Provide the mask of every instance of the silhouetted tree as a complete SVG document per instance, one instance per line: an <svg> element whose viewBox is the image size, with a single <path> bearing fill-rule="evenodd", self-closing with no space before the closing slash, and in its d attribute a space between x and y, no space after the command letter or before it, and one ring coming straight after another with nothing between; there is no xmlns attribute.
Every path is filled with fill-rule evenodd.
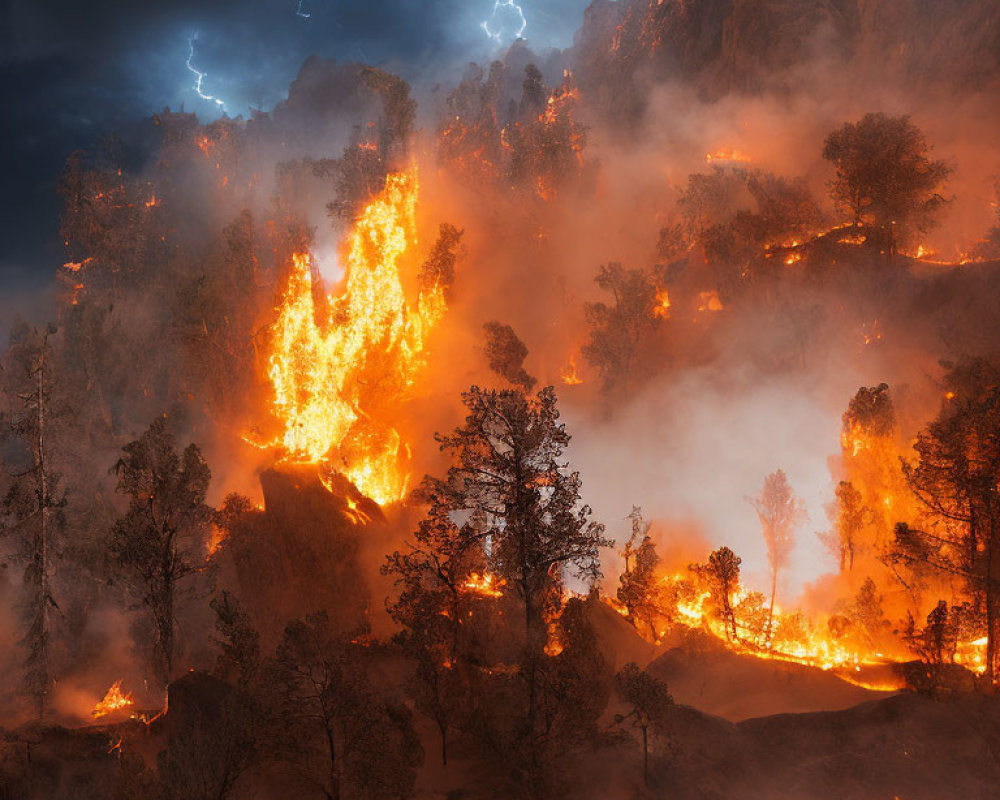
<svg viewBox="0 0 1000 800"><path fill-rule="evenodd" d="M55 421L52 406L52 354L48 336L56 332L53 326L43 332L22 323L11 331L11 344L4 367L2 391L9 399L11 408L6 412L0 411L0 442L9 441L12 447L7 459L8 487L0 505L0 536L11 535L16 538L17 553L25 562L22 584L24 632L18 644L25 650L23 684L39 718L44 716L52 683L50 663L50 609L57 608L51 585L53 555L60 547L59 537L65 526L63 511L65 500L53 462L52 432Z"/></svg>
<svg viewBox="0 0 1000 800"><path fill-rule="evenodd" d="M625 566L619 580L617 598L626 608L630 620L637 629L642 624L648 626L651 640L655 642L658 638L654 620L662 613L662 600L657 570L660 560L655 548L655 544L649 534L650 524L643 520L641 508L635 506L628 517L632 524L632 531L623 551Z"/></svg>
<svg viewBox="0 0 1000 800"><path fill-rule="evenodd" d="M522 387L525 392L530 392L537 380L525 370L523 364L528 352L526 345L519 339L511 326L502 324L497 321L490 321L483 324L486 340L485 352L491 370L514 385Z"/></svg>
<svg viewBox="0 0 1000 800"><path fill-rule="evenodd" d="M204 503L211 475L197 445L191 444L180 455L176 452L172 435L167 431L165 418L161 417L152 423L142 436L124 447L122 456L113 469L118 478L117 491L129 498L129 510L114 524L110 549L121 566L139 582L142 602L152 616L155 628L153 665L156 678L165 686L173 669L176 589L178 581L197 570L193 545L204 538L213 511Z"/></svg>
<svg viewBox="0 0 1000 800"><path fill-rule="evenodd" d="M458 529L460 552L470 552L474 544L485 556L487 569L511 591L523 607L524 646L519 680L526 682L525 728L534 735L538 720L537 711L539 665L547 638L545 611L561 593L561 580L568 572L591 584L600 577L599 549L609 545L602 525L590 520L590 507L580 504L580 479L560 459L570 437L559 421L554 388L546 386L534 398L514 390L487 391L474 386L462 396L468 412L465 423L449 435L438 437L443 450L450 452L455 460L444 479L426 479L425 492L440 498L440 514L462 515L469 521Z"/></svg>
<svg viewBox="0 0 1000 800"><path fill-rule="evenodd" d="M589 340L582 348L582 352L589 364L598 368L606 391L618 384L628 385L637 351L644 338L656 327L658 320L654 313L657 302L657 289L651 277L642 270L626 270L618 262L600 266L595 282L603 290L612 294L613 304L598 302L584 304L585 319L590 330Z"/></svg>
<svg viewBox="0 0 1000 800"><path fill-rule="evenodd" d="M463 231L448 223L440 223L439 234L434 246L421 267L418 277L419 288L423 293L439 288L447 300L455 279L455 268L460 256L460 248Z"/></svg>
<svg viewBox="0 0 1000 800"><path fill-rule="evenodd" d="M862 545L863 530L869 518L869 512L863 501L861 494L850 481L840 481L835 491L836 501L831 512L828 507L828 514L833 515L834 529L828 532L821 532L817 534L821 541L834 556L838 558L840 572L851 571L854 565L854 560Z"/></svg>
<svg viewBox="0 0 1000 800"><path fill-rule="evenodd" d="M375 692L367 677L371 667L365 640L367 630L337 631L324 611L289 623L273 657L264 668L264 690L272 704L271 717L274 754L299 768L300 774L331 800L360 796L371 800L410 797L423 752L406 708Z"/></svg>
<svg viewBox="0 0 1000 800"><path fill-rule="evenodd" d="M220 678L226 680L235 674L241 687L252 684L257 677L261 659L259 639L259 634L253 625L249 616L234 595L226 589L209 603L216 615L215 626L221 638L215 639L222 651L218 658L216 672Z"/></svg>
<svg viewBox="0 0 1000 800"><path fill-rule="evenodd" d="M473 573L485 574L486 555L475 519L460 526L452 520L449 499L431 485L426 485L424 499L430 503L428 513L420 523L406 552L395 551L382 567L382 573L395 577L399 595L387 601L388 612L403 628L399 638L405 650L416 661L416 672L407 688L418 709L436 723L440 737L442 763L447 764L448 733L460 720L465 710L467 686L463 676L465 663L470 657L464 638L469 627L462 622L477 601L477 595L466 590Z"/></svg>
<svg viewBox="0 0 1000 800"><path fill-rule="evenodd" d="M643 783L649 788L649 733L660 726L673 703L666 684L633 662L629 662L615 675L615 690L619 699L632 708L627 715L616 715L616 723L622 724L628 721L641 732L643 755Z"/></svg>
<svg viewBox="0 0 1000 800"><path fill-rule="evenodd" d="M895 254L897 238L906 239L913 233L926 231L934 224L934 215L947 202L938 190L952 171L943 161L933 161L928 158L929 148L922 132L912 124L908 116L891 117L881 113L869 113L856 123L848 123L830 134L825 142L822 156L836 166L836 176L829 186L837 207L850 214L854 224L869 224L880 230L888 259Z"/></svg>
<svg viewBox="0 0 1000 800"><path fill-rule="evenodd" d="M854 625L861 633L865 643L870 649L875 649L880 639L889 629L889 622L885 619L882 605L883 597L873 579L868 576L856 595L848 613L850 618Z"/></svg>
<svg viewBox="0 0 1000 800"><path fill-rule="evenodd" d="M712 601L724 624L728 636L735 639L738 635L732 603L732 597L739 584L741 558L735 555L730 548L723 546L712 552L705 564L692 564L690 569L705 581L711 594Z"/></svg>
<svg viewBox="0 0 1000 800"><path fill-rule="evenodd" d="M787 566L789 557L794 544L795 528L805 520L806 514L802 501L793 494L783 470L779 469L766 476L760 495L750 499L761 523L771 573L772 583L767 628L767 641L771 638L774 605L779 571Z"/></svg>
<svg viewBox="0 0 1000 800"><path fill-rule="evenodd" d="M986 674L992 682L996 680L997 621L1000 596L1000 444L1000 370L987 359L973 359L951 367L944 380L953 397L944 404L937 418L919 433L914 447L918 460L903 466L907 481L915 496L923 503L933 524L923 531L902 523L896 526L892 558L920 571L928 569L963 578L971 596L980 599L986 625Z"/></svg>
<svg viewBox="0 0 1000 800"><path fill-rule="evenodd" d="M168 701L170 722L165 747L157 756L157 769L164 800L225 800L237 796L237 784L246 771L258 761L257 732L251 698L223 682L201 673L191 672L170 685Z"/></svg>

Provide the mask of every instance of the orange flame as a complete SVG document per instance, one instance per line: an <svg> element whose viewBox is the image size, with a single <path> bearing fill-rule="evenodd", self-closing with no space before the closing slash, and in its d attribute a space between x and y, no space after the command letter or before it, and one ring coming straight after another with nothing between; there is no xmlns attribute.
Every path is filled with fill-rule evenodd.
<svg viewBox="0 0 1000 800"><path fill-rule="evenodd" d="M665 319L669 318L671 305L668 290L664 288L657 291L656 296L656 304L653 309L653 314L655 318Z"/></svg>
<svg viewBox="0 0 1000 800"><path fill-rule="evenodd" d="M745 163L751 160L748 155L740 151L733 149L726 149L706 154L706 163L710 163L719 161L730 162L741 162Z"/></svg>
<svg viewBox="0 0 1000 800"><path fill-rule="evenodd" d="M561 380L566 385L578 385L583 383L583 381L578 374L575 359L571 357L568 365L561 371Z"/></svg>
<svg viewBox="0 0 1000 800"><path fill-rule="evenodd" d="M95 718L99 718L134 707L134 698L132 694L127 692L123 692L121 687L122 678L112 684L101 701L96 704L91 713Z"/></svg>
<svg viewBox="0 0 1000 800"><path fill-rule="evenodd" d="M400 261L415 240L416 177L411 174L389 174L383 193L369 204L354 227L347 244L345 286L340 297L326 297L325 318L317 322L319 311L314 298L312 265L308 254L295 253L287 287L278 313L268 371L273 390L272 412L284 423L284 432L275 443L292 462L324 464L343 473L365 494L381 504L402 499L408 478L399 466L405 449L398 432L385 420L392 419L401 395L412 386L417 371L422 365L426 334L446 310L442 291L438 286L421 293L414 309L406 300L400 274Z"/></svg>
<svg viewBox="0 0 1000 800"><path fill-rule="evenodd" d="M473 593L486 597L501 597L503 594L502 587L506 585L505 579L498 579L493 574L487 573L472 573L463 587Z"/></svg>

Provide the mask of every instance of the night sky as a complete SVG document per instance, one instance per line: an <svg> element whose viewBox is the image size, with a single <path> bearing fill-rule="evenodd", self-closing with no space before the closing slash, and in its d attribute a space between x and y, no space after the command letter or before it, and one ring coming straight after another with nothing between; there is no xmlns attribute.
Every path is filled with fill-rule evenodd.
<svg viewBox="0 0 1000 800"><path fill-rule="evenodd" d="M111 130L127 138L151 114L166 107L195 112L204 123L220 115L221 109L195 92L195 75L186 67L192 40L194 44L193 66L205 74L202 92L221 98L230 116L247 115L250 107L269 110L282 99L303 61L311 54L376 64L403 75L417 87L457 81L464 61L487 61L511 40L519 21L508 8L494 8L494 0L241 0L129 2L118 0L0 0L0 96L4 110L0 123L0 152L2 243L0 247L0 306L10 307L48 283L62 256L57 233L59 206L55 188L67 156L76 149L88 148ZM538 51L570 45L588 0L522 0L526 41ZM496 11L493 23L503 41L494 43L480 25Z"/></svg>

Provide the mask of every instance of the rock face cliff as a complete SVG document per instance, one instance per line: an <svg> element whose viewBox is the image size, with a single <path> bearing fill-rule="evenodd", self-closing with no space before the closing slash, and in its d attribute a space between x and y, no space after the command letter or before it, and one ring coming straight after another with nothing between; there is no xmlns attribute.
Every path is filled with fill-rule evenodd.
<svg viewBox="0 0 1000 800"><path fill-rule="evenodd" d="M325 608L339 629L353 630L366 622L370 602L369 588L358 562L360 539L386 523L380 508L342 478L331 492L322 485L312 469L288 467L265 471L261 476L265 508L243 515L225 546L234 567L239 596L268 646L276 642L287 622Z"/></svg>
<svg viewBox="0 0 1000 800"><path fill-rule="evenodd" d="M643 112L648 85L673 80L691 83L705 98L717 98L731 92L754 94L769 90L786 91L835 74L847 80L980 91L996 85L1000 71L1000 5L990 0L617 0L594 0L587 10L571 54L578 83L596 105L613 115L633 119Z"/></svg>

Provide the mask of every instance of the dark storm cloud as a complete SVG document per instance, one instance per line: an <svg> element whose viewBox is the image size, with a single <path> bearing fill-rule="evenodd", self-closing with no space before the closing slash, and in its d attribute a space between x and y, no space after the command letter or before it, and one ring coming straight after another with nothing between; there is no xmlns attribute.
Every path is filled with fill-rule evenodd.
<svg viewBox="0 0 1000 800"><path fill-rule="evenodd" d="M109 131L128 133L153 112L168 106L196 112L204 120L218 115L217 106L196 96L193 75L186 67L190 39L196 36L193 66L206 74L202 88L223 100L230 115L247 114L251 107L268 109L281 99L305 58L311 54L383 65L420 85L452 80L463 61L490 59L497 51L478 25L493 11L494 0L302 0L300 17L298 0L175 0L160 2L123 2L119 0L0 0L0 101L5 109L0 123L0 172L3 176L0 204L0 288L47 281L59 259L57 181L66 156L75 149L88 148ZM528 42L538 49L569 45L587 0L523 0Z"/></svg>

